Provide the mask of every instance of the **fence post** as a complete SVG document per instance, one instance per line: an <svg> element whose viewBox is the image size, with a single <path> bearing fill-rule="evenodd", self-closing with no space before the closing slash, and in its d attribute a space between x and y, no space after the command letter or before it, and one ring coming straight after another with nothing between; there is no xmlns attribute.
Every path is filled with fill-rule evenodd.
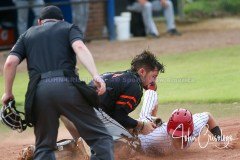
<svg viewBox="0 0 240 160"><path fill-rule="evenodd" d="M110 41L115 40L115 29L114 24L115 8L115 0L108 0L107 7L107 16L108 20L107 18L108 26L108 33Z"/></svg>

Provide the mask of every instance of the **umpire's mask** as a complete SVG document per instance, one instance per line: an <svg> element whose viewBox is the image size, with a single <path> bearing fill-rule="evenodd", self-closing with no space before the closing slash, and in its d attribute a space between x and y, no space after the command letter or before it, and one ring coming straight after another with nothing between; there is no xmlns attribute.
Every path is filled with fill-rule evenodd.
<svg viewBox="0 0 240 160"><path fill-rule="evenodd" d="M21 132L25 130L27 126L25 120L22 120L21 115L24 116L24 113L17 111L15 106L15 102L14 100L10 100L7 105L2 107L2 109L0 111L0 119L2 122L4 124L9 127L13 130L18 130L16 131Z"/></svg>

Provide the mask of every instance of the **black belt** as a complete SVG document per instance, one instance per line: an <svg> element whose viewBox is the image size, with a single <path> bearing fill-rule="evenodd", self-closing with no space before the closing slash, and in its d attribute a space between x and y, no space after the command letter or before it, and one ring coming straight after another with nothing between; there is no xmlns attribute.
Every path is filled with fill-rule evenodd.
<svg viewBox="0 0 240 160"><path fill-rule="evenodd" d="M44 79L56 77L66 77L66 72L70 73L74 73L74 71L67 70L69 71L61 70L54 70L56 71L52 71L46 72L41 74L41 79Z"/></svg>

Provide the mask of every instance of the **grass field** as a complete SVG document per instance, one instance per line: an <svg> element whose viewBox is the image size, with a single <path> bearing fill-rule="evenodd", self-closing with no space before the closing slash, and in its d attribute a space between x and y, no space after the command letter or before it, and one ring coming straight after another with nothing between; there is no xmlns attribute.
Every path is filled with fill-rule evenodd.
<svg viewBox="0 0 240 160"><path fill-rule="evenodd" d="M157 115L161 117L163 120L163 121L167 122L170 117L171 113L177 108L185 108L189 110L194 114L194 113L209 112L217 119L223 119L231 117L232 118L239 118L240 108L239 104L235 103L236 104L225 104L221 103L209 104L201 104L183 103L179 104L175 103L170 103L168 104L160 104L159 106L158 113ZM141 109L141 107L137 107L137 108L132 114L131 112L131 116L135 118L139 118L139 113Z"/></svg>
<svg viewBox="0 0 240 160"><path fill-rule="evenodd" d="M222 49L214 49L182 54L163 55L159 57L160 61L164 64L166 69L165 73L159 75L157 84L158 84L159 101L163 104L168 103L227 103L240 102L240 96L239 92L240 88L240 66L239 62L240 58L240 46L235 46ZM22 106L24 102L24 96L26 91L28 79L27 73L23 72L17 74L14 84L14 93L17 103ZM123 61L117 61L96 62L100 73L103 73L109 71L114 71L125 70L129 68L130 60ZM87 72L80 66L81 78L87 81L91 81L91 78ZM0 94L3 94L3 78L1 75L0 80L1 87Z"/></svg>

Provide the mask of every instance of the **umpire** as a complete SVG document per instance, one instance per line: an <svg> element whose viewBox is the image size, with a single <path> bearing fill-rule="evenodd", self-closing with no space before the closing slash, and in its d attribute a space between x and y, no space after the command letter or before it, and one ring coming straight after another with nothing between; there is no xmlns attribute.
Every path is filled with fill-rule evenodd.
<svg viewBox="0 0 240 160"><path fill-rule="evenodd" d="M108 133L103 123L97 117L92 107L90 107L83 93L79 92L74 83L79 81L78 77L66 76L73 75L76 63L76 56L93 77L99 95L104 93L106 89L104 81L99 76L91 54L82 41L83 35L77 26L64 22L61 10L55 6L48 6L42 9L40 17L38 21L39 25L30 28L25 33L21 35L15 45L10 52L4 66L5 92L2 97L2 102L5 106L9 100L14 98L12 91L13 83L17 67L26 58L30 81L28 87L25 103L25 112L30 114L34 129L36 148L34 155L34 159L41 160L50 160L55 159L54 151L58 134L59 120L60 115L63 115L73 122L81 136L88 144L92 150L91 159L113 159L113 153L112 138Z"/></svg>

